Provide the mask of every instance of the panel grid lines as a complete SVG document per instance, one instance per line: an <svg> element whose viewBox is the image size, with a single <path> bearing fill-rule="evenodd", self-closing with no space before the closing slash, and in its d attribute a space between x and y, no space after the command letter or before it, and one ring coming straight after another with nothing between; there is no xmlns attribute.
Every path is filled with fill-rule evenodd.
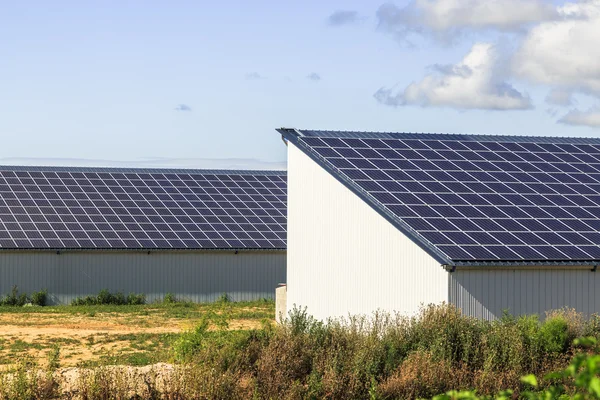
<svg viewBox="0 0 600 400"><path fill-rule="evenodd" d="M321 137L317 131L309 131L307 136L298 137L299 141L345 179L415 233L422 242L428 243L451 260L466 261L547 261L600 260L600 140L549 143L549 137L539 142L502 139L478 141L476 136L470 136L465 140L451 140L443 135L406 134L407 138L395 140L392 136L348 134L335 136L331 131Z"/></svg>
<svg viewBox="0 0 600 400"><path fill-rule="evenodd" d="M263 173L255 171L91 169L68 168L16 167L12 168L4 166L0 168L0 249L63 249L67 248L154 249L282 249L286 247L286 172L268 171Z"/></svg>

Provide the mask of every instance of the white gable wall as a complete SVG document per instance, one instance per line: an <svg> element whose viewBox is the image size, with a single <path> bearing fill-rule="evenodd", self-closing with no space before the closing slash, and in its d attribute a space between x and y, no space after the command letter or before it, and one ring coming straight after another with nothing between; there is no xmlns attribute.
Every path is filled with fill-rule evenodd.
<svg viewBox="0 0 600 400"><path fill-rule="evenodd" d="M357 314L369 314L377 309L412 314L418 311L421 304L448 302L449 284L448 273L431 257L372 208L290 142L288 148L288 199L287 308L289 312L295 305L307 308L308 312L319 319Z"/></svg>

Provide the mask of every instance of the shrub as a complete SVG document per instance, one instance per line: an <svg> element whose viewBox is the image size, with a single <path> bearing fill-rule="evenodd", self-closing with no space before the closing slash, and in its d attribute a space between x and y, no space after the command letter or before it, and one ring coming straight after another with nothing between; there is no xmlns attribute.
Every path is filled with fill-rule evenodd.
<svg viewBox="0 0 600 400"><path fill-rule="evenodd" d="M179 360L189 360L202 349L206 338L209 325L209 321L207 318L203 318L199 324L197 324L195 328L189 331L182 333L176 341L173 347L175 355Z"/></svg>
<svg viewBox="0 0 600 400"><path fill-rule="evenodd" d="M34 305L40 306L44 306L46 305L47 297L47 291L48 290L44 289L42 290L37 292L33 292L31 295L31 303Z"/></svg>
<svg viewBox="0 0 600 400"><path fill-rule="evenodd" d="M177 302L177 299L176 299L174 294L169 292L167 293L166 293L163 299L163 303L166 304L172 304Z"/></svg>
<svg viewBox="0 0 600 400"><path fill-rule="evenodd" d="M383 398L419 398L430 397L450 390L457 387L463 387L467 380L467 372L462 368L458 369L453 367L451 362L444 360L435 360L431 353L417 351L409 356L398 368L391 377L387 379L380 385L379 390Z"/></svg>
<svg viewBox="0 0 600 400"><path fill-rule="evenodd" d="M146 298L145 294L142 294L130 293L127 298L127 304L132 305L141 305L146 303Z"/></svg>
<svg viewBox="0 0 600 400"><path fill-rule="evenodd" d="M25 305L28 301L27 295L23 293L24 294L19 294L17 285L12 287L11 293L6 295L1 301L1 305L10 306L21 306Z"/></svg>
<svg viewBox="0 0 600 400"><path fill-rule="evenodd" d="M568 341L568 322L561 316L554 316L556 317L549 318L541 325L539 333L539 341L541 349L547 353L560 353L564 352L569 344Z"/></svg>

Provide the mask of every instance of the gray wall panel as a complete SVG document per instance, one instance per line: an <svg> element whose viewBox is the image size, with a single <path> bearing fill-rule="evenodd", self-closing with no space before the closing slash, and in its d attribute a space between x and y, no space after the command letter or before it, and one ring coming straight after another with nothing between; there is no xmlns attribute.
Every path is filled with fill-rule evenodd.
<svg viewBox="0 0 600 400"><path fill-rule="evenodd" d="M55 303L68 304L73 298L90 294L97 294L102 288L114 291L145 293L148 301L161 300L168 291L178 297L197 302L215 301L222 293L226 293L235 301L265 298L274 298L275 289L278 284L286 281L286 254L282 251L240 252L236 255L231 251L186 251L141 252L77 251L58 254L51 252L0 252L0 295L10 292L13 285L17 285L20 291L30 293L44 288L48 289L51 301Z"/></svg>
<svg viewBox="0 0 600 400"><path fill-rule="evenodd" d="M600 290L600 272L591 272L587 269L483 269L459 270L449 274L450 284L450 303L462 309L464 314L485 319L495 319L502 316L503 310L508 310L512 315L537 314L543 319L546 312L564 307L573 308L587 316L594 313L600 313L600 296L595 296L595 292Z"/></svg>

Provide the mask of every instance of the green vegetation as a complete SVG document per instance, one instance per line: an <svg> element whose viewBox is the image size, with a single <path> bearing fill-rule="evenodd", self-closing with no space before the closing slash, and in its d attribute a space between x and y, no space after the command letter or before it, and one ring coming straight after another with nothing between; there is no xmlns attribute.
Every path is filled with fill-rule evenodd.
<svg viewBox="0 0 600 400"><path fill-rule="evenodd" d="M0 299L0 306L9 306L13 307L16 306L21 307L30 304L38 306L46 306L47 291L43 290L32 293L30 297L25 293L19 293L17 285L14 285L10 293Z"/></svg>
<svg viewBox="0 0 600 400"><path fill-rule="evenodd" d="M106 305L138 305L145 304L146 299L144 294L140 294L130 293L127 297L121 292L112 293L107 289L103 289L95 296L89 295L85 297L79 297L73 300L71 304L74 306L83 306Z"/></svg>
<svg viewBox="0 0 600 400"><path fill-rule="evenodd" d="M180 303L144 305L55 307L53 313L69 317L74 309L81 314L93 312L104 321L114 315L121 319L132 318L132 324L160 315L163 322L192 317L195 322L192 328L179 333L146 333L94 334L73 345L86 346L98 357L94 360L79 365L92 368L81 372L79 394L86 398L131 398L132 384L123 381L128 376L137 378L139 398L206 399L252 398L259 399L352 399L359 398L382 399L433 398L437 400L509 398L551 399L572 396L579 398L597 398L600 394L600 356L596 342L600 335L600 318L595 316L587 320L572 310L565 309L548 313L543 321L534 316L514 317L507 315L493 323L464 316L452 306L426 306L416 317L383 314L330 321L326 324L313 319L302 309L295 309L282 326L272 324L273 302L239 303L223 301L203 305ZM71 344L46 343L41 349L47 356L47 369L52 372L69 360L64 352ZM145 375L126 373L110 365L152 366L159 362L169 362L167 370L146 370ZM16 355L35 350L34 343L7 341L1 346ZM60 383L45 375L36 384L52 388L55 397ZM249 329L239 324L252 314L255 324ZM12 382L18 382L19 367L11 370ZM58 398L52 397L4 397L0 391L0 398ZM33 391L31 381L22 388ZM51 308L38 308L41 315Z"/></svg>
<svg viewBox="0 0 600 400"><path fill-rule="evenodd" d="M565 369L548 374L543 379L550 385L542 391L540 382L536 376L532 374L521 377L521 383L527 388L521 394L522 398L533 400L566 399L600 399L600 356L596 337L587 337L574 340L574 344L588 349L588 353L582 353L576 354L570 364ZM474 391L460 391L454 390L440 395L434 396L433 400L456 400L460 399L473 400L509 399L513 397L515 391L505 390L493 396L479 395Z"/></svg>

